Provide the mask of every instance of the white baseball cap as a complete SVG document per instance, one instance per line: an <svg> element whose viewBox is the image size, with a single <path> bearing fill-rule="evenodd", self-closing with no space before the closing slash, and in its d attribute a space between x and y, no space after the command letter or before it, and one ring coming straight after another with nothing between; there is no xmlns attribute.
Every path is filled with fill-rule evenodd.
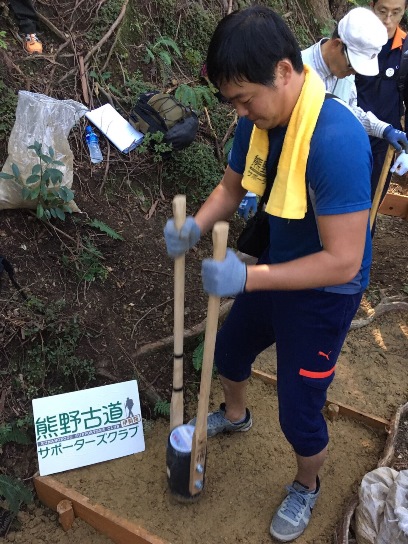
<svg viewBox="0 0 408 544"><path fill-rule="evenodd" d="M388 36L386 28L379 18L370 9L359 7L351 10L338 22L338 34L342 42L346 45L348 57L353 68L358 74L369 76L373 76L379 74L378 55L381 50L383 45L388 41Z"/></svg>

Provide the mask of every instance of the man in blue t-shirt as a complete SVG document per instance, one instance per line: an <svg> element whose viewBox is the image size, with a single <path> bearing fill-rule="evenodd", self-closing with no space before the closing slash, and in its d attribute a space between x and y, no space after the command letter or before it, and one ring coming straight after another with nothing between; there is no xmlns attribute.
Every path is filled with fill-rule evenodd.
<svg viewBox="0 0 408 544"><path fill-rule="evenodd" d="M360 123L343 103L333 98L325 98L324 84L313 71L303 66L299 46L283 19L267 7L255 6L228 15L219 23L209 45L207 65L210 80L232 104L240 117L228 166L221 181L194 217L188 216L180 232L172 219L167 222L164 231L168 254L173 258L185 254L217 221L231 218L248 189L262 195L266 187L274 182L266 206L269 222L270 241L257 265L246 265L229 249L223 262L205 258L202 265L203 288L207 293L220 297L237 295L230 313L217 335L215 358L225 398L219 409L207 416L207 434L248 431L252 425L252 417L246 402L246 390L252 364L259 353L276 342L277 350L277 381L280 426L295 454L297 470L287 495L272 518L269 533L280 541L288 542L300 536L306 528L320 490L319 473L327 455L328 431L322 412L327 389L334 377L336 361L368 281L371 258L371 240L369 227L371 155L368 137Z"/></svg>

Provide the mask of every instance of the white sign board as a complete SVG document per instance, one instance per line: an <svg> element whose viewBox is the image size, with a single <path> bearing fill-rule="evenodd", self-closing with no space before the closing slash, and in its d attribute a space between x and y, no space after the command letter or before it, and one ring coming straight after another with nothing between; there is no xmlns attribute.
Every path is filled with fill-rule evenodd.
<svg viewBox="0 0 408 544"><path fill-rule="evenodd" d="M32 400L36 437L36 441L40 475L44 476L144 451L145 446L138 388L136 380Z"/></svg>

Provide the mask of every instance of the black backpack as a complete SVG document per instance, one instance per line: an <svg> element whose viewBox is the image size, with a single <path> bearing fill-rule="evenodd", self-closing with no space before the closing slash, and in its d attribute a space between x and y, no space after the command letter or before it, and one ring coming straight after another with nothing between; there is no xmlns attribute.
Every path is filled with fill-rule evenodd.
<svg viewBox="0 0 408 544"><path fill-rule="evenodd" d="M174 96L156 91L152 91L140 95L129 116L129 121L135 129L145 134L150 133L162 132L164 135L163 141L168 144L172 145L173 149L180 150L190 145L193 141L196 135L198 128L198 118L195 112L189 107L185 106L178 101Z"/></svg>

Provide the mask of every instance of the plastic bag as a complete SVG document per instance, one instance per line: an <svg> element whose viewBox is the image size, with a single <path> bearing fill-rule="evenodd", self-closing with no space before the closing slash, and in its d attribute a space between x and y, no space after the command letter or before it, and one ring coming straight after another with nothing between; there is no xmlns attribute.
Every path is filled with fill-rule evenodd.
<svg viewBox="0 0 408 544"><path fill-rule="evenodd" d="M408 544L408 469L400 472L388 467L381 467L370 472L364 476L359 491L359 504L356 510L356 535L358 544Z"/></svg>
<svg viewBox="0 0 408 544"><path fill-rule="evenodd" d="M58 100L42 94L33 93L26 91L19 91L15 123L11 132L8 147L9 154L1 171L12 175L11 165L15 163L19 168L23 181L31 174L33 165L39 162L34 150L27 150L28 146L33 145L35 140L43 144L43 151L47 154L50 146L55 150L55 159L63 162L65 166L58 167L63 173L62 185L71 188L73 181L73 155L68 142L68 136L71 129L82 116L88 111L87 107L73 100ZM23 200L21 185L13 180L0 179L0 209L36 208L36 200ZM80 211L72 201L72 211Z"/></svg>

